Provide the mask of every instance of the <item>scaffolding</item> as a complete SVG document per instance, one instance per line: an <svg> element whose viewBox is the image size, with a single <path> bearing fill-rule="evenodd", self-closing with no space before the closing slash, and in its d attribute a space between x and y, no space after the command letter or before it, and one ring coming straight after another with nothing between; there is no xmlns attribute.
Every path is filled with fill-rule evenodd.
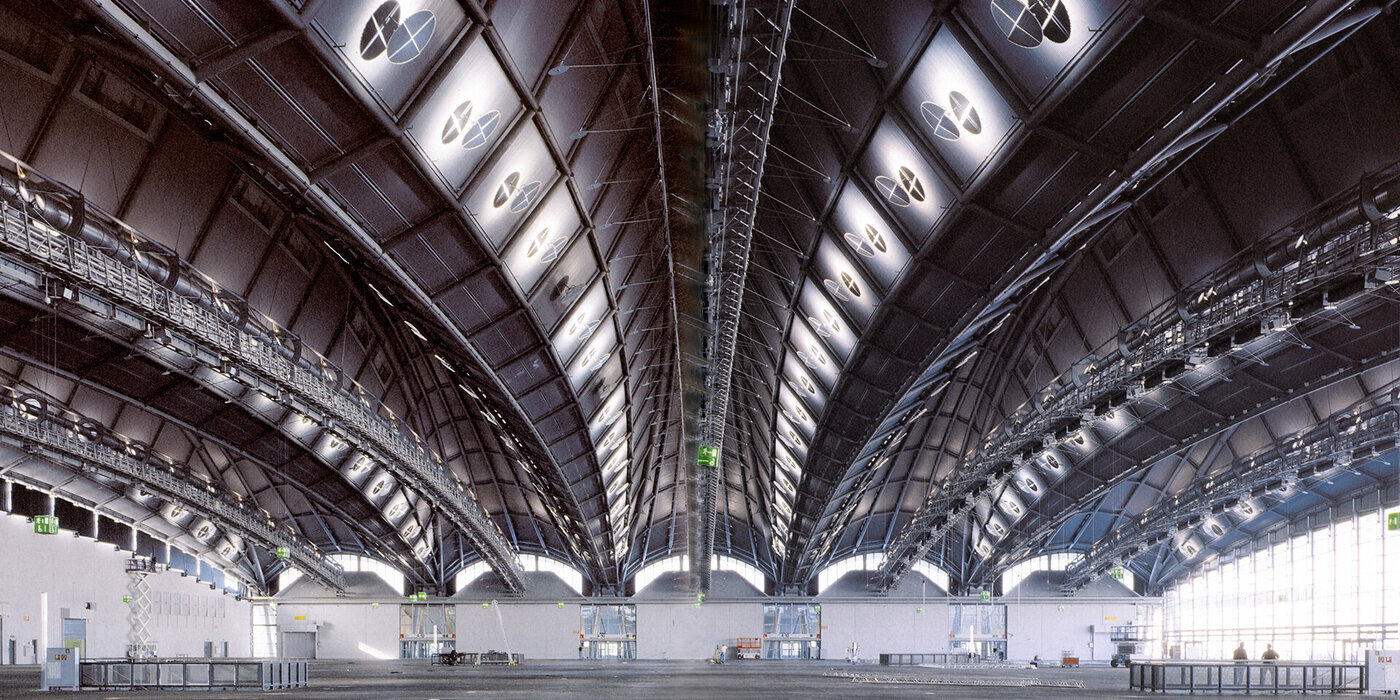
<svg viewBox="0 0 1400 700"><path fill-rule="evenodd" d="M148 575L157 572L157 564L148 558L134 557L127 560L126 571L128 578L127 593L124 597L128 605L127 619L129 626L127 635L128 643L126 652L127 658L135 660L152 658L156 657L155 645L152 640L149 626L152 609L152 603L146 579Z"/></svg>

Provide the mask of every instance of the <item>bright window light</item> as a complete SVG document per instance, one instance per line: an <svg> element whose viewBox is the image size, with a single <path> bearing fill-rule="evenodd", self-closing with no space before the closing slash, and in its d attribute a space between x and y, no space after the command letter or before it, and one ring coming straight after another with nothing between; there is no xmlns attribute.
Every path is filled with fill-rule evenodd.
<svg viewBox="0 0 1400 700"><path fill-rule="evenodd" d="M689 570L688 554L659 560L640 569L634 577L636 591L640 592L664 573Z"/></svg>
<svg viewBox="0 0 1400 700"><path fill-rule="evenodd" d="M1362 648L1392 649L1399 643L1400 607L1392 602L1400 599L1400 530L1388 529L1383 512L1373 511L1349 515L1319 528L1276 532L1267 544L1234 559L1222 558L1171 584L1164 593L1164 637L1168 657L1191 659L1226 659L1241 641L1251 659L1257 659L1269 643L1286 660L1362 661Z"/></svg>
<svg viewBox="0 0 1400 700"><path fill-rule="evenodd" d="M567 585L578 594L582 595L583 587L583 577L579 571L567 563L550 558L531 554L520 554L518 558L523 571L553 572ZM456 591L462 591L478 578L491 570L487 563L478 561L465 567L455 576Z"/></svg>
<svg viewBox="0 0 1400 700"><path fill-rule="evenodd" d="M821 571L818 576L818 593L825 591L829 586L851 571L877 571L884 562L884 552L873 553L857 555L840 560L830 565Z"/></svg>
<svg viewBox="0 0 1400 700"><path fill-rule="evenodd" d="M931 582L939 587L945 592L950 592L950 576L944 571L930 562L921 560L917 562L913 565L913 570L923 575Z"/></svg>
<svg viewBox="0 0 1400 700"><path fill-rule="evenodd" d="M1071 563L1079 559L1081 555L1070 553L1055 553L1031 558L1018 563L1008 568L1002 575L1002 592L1009 592L1028 577L1037 572L1050 572L1065 571Z"/></svg>
<svg viewBox="0 0 1400 700"><path fill-rule="evenodd" d="M761 592L765 591L766 581L766 576L756 567L728 556L716 555L713 569L734 572Z"/></svg>

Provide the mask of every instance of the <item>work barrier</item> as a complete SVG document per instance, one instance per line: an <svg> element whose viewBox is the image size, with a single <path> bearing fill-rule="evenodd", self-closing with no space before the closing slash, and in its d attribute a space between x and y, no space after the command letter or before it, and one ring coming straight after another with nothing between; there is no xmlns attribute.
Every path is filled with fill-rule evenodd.
<svg viewBox="0 0 1400 700"><path fill-rule="evenodd" d="M1368 687L1365 665L1360 663L1314 662L1152 661L1133 661L1129 668L1130 689L1151 692L1245 692L1364 693Z"/></svg>
<svg viewBox="0 0 1400 700"><path fill-rule="evenodd" d="M967 653L901 653L897 654L879 654L879 664L892 666L932 664L966 664L971 663L971 655Z"/></svg>
<svg viewBox="0 0 1400 700"><path fill-rule="evenodd" d="M156 659L84 659L79 662L80 687L107 690L160 688L205 689L268 690L306 687L308 680L308 662L304 659L190 658L160 658Z"/></svg>

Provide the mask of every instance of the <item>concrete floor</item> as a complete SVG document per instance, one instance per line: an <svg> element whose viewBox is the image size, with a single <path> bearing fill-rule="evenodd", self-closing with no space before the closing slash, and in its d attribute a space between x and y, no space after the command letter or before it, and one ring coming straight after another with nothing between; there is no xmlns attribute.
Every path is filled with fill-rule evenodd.
<svg viewBox="0 0 1400 700"><path fill-rule="evenodd" d="M1008 700L1023 698L1144 698L1149 696L1127 691L1127 670L1108 667L956 670L910 667L851 666L828 662L731 662L720 668L701 661L643 661L621 662L566 661L529 661L517 667L441 667L419 662L312 661L310 688L261 693L190 691L115 692L85 691L84 698L112 698L119 700L194 698L221 700L225 698L290 697L323 700L420 700L458 698L615 698L778 697L820 698L933 697ZM1029 679L1082 681L1084 689L960 685L858 684L847 678L822 677L827 671L857 671L870 674L964 679ZM38 669L33 666L0 666L0 699L43 697L38 688Z"/></svg>

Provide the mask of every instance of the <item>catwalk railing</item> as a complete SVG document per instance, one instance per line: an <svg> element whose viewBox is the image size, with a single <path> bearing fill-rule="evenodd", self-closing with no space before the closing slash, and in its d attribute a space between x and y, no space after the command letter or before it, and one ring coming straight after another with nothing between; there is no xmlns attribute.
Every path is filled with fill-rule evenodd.
<svg viewBox="0 0 1400 700"><path fill-rule="evenodd" d="M886 591L986 494L1006 482L1014 471L1042 457L1056 445L1123 406L1150 399L1151 391L1268 336L1290 333L1295 324L1322 312L1338 310L1366 291L1400 280L1400 226L1388 216L1365 220L1354 209L1312 222L1306 227L1271 237L1273 245L1251 259L1235 259L1121 331L1116 339L1089 356L1006 419L974 453L961 461L950 477L932 491L891 545L874 587Z"/></svg>
<svg viewBox="0 0 1400 700"><path fill-rule="evenodd" d="M428 500L469 538L481 555L514 594L524 590L523 572L505 536L479 505L474 494L431 459L420 438L394 416L385 417L365 393L344 390L341 370L320 357L314 362L300 358L300 347L292 359L276 339L249 330L244 324L225 318L227 310L205 300L184 296L140 271L135 262L120 260L56 228L6 199L0 199L0 254L13 261L3 269L6 275L36 288L54 299L62 298L102 318L147 332L167 349L194 360L312 420L354 448L348 460L369 457Z"/></svg>
<svg viewBox="0 0 1400 700"><path fill-rule="evenodd" d="M73 421L40 405L20 402L0 402L0 443L6 443L79 472L97 471L165 499L207 519L221 529L238 534L270 552L286 551L290 561L307 575L335 590L345 590L346 584L342 568L314 546L229 494L222 492L211 483L201 481L173 466L173 461L144 449L138 456L87 421Z"/></svg>

